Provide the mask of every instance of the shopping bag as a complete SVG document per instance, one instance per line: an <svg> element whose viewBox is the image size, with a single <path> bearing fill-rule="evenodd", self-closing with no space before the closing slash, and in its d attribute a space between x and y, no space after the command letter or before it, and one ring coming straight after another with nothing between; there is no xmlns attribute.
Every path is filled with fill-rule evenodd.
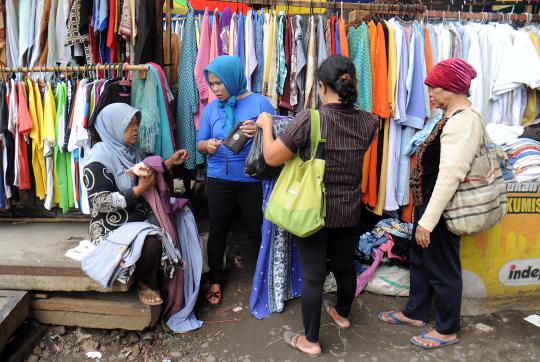
<svg viewBox="0 0 540 362"><path fill-rule="evenodd" d="M292 234L301 237L307 237L322 229L325 225L326 208L324 180L325 160L316 157L316 152L320 143L324 144L325 140L321 138L319 112L311 109L311 130L310 134L311 144L311 158L304 162L298 153L294 158L287 161L274 187L266 208L265 217L274 224L283 228Z"/></svg>

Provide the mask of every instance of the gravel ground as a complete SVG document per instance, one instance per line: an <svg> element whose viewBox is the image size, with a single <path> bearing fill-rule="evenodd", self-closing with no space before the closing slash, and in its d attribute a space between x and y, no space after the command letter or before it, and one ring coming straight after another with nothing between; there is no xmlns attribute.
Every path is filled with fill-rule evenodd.
<svg viewBox="0 0 540 362"><path fill-rule="evenodd" d="M249 311L249 296L258 247L247 243L240 229L234 228L230 244L234 262L225 287L223 303L219 309L207 309L201 300L196 310L198 318L206 322L201 329L185 334L175 334L167 331L160 324L144 332L132 332L116 330L103 330L50 326L40 344L33 351L26 361L74 361L89 360L85 353L96 351L102 354L102 361L281 361L313 360L287 347L281 338L285 330L302 331L300 300L289 301L284 312L275 314L264 320L255 320ZM317 359L340 362L349 361L407 361L411 362L428 361L540 361L540 329L522 319L533 312L510 311L482 316L462 318L461 342L457 345L431 351L422 351L410 344L408 339L423 331L410 327L385 325L377 320L376 315L381 310L400 308L406 304L406 298L392 297L363 293L355 302L352 309L352 328L341 332L323 312L321 323L321 343L324 354Z"/></svg>

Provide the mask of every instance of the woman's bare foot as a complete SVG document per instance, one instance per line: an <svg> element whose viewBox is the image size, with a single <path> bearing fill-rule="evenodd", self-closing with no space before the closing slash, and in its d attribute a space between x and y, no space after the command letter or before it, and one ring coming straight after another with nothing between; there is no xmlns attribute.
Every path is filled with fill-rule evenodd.
<svg viewBox="0 0 540 362"><path fill-rule="evenodd" d="M136 287L138 296L142 303L149 305L158 305L163 303L163 299L161 297L159 292L151 289L144 284L144 283L137 281L137 285Z"/></svg>

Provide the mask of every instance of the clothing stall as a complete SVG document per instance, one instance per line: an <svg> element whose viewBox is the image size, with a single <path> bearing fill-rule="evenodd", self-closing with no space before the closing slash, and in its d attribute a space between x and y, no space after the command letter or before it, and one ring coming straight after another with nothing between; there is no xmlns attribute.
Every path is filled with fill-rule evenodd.
<svg viewBox="0 0 540 362"><path fill-rule="evenodd" d="M7 65L15 68L0 68L4 78L0 87L0 137L4 137L0 207L8 207L15 193L29 193L28 199L41 199L46 208L58 204L64 213L75 208L87 213L78 167L91 143L92 113L100 103L101 87L114 84L122 89L131 78L129 97L123 100L142 110L140 146L146 153L166 156L176 149L187 149L191 156L184 167L203 180L205 158L196 150L196 137L203 108L214 99L202 71L218 55L238 55L244 65L249 91L265 94L279 114L293 116L301 110L318 107L316 68L329 56L339 54L350 57L357 69L358 98L356 106L379 117L379 131L362 164L362 199L366 206L366 232L382 219L392 218L405 223L411 223L412 207L408 180L415 161L415 149L429 134L442 115L431 107L424 79L435 63L450 58L462 58L474 66L479 75L471 85L471 103L480 111L488 125L496 125L504 135L513 127L522 127L515 139L500 141L501 150L508 155L507 174L509 191L516 189L515 181L540 182L540 144L533 137L523 141L515 140L523 134L534 134L540 112L540 18L539 14L484 12L485 4L471 2L457 10L446 5L414 3L401 4L294 1L239 1L218 7L211 1L197 11L191 6L180 18L174 18L168 5L162 18L163 1L140 1L148 12L136 23L130 8L86 9L84 0L75 0L71 9L51 9L49 14L60 14L68 25L57 38L52 27L35 26L19 38L7 27ZM264 233L263 244L270 247L268 254L260 253L250 307L257 319L283 310L285 301L300 294L296 251L290 235L270 225L265 226L274 232ZM510 230L505 226L508 219L522 216L524 209L533 216L540 211L519 207L491 231L464 241L462 253L464 268L490 265L490 277L511 259L501 257L497 265L487 263L486 249L501 255L499 244L508 246L517 239L527 241L504 254L532 260L540 255L538 230ZM504 287L503 295L540 294L538 283ZM82 10L100 13L99 17L86 23ZM100 63L126 62L146 65L94 65ZM13 13L13 0L7 0L7 16ZM22 30L28 26L22 18L14 16ZM87 67L64 67L73 60ZM535 154L519 157L524 148ZM265 186L265 194L270 194L272 186L271 182ZM44 54L44 44L48 42L48 52ZM510 193L510 199L523 197ZM486 296L497 296L487 289ZM129 71L133 72L131 77L122 76ZM488 238L494 246L486 247Z"/></svg>

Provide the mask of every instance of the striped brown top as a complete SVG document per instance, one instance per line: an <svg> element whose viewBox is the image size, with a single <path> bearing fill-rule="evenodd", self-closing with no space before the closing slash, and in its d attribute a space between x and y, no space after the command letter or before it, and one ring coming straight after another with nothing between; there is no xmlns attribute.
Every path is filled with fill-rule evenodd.
<svg viewBox="0 0 540 362"><path fill-rule="evenodd" d="M366 112L338 104L328 104L319 108L322 137L326 139L325 152L326 167L324 180L327 193L327 209L326 226L331 228L356 226L359 222L361 211L361 189L362 165L364 154L371 142L378 128L378 121L376 117ZM294 153L299 152L304 161L310 157L310 113L308 109L298 114L280 137L283 143Z"/></svg>

